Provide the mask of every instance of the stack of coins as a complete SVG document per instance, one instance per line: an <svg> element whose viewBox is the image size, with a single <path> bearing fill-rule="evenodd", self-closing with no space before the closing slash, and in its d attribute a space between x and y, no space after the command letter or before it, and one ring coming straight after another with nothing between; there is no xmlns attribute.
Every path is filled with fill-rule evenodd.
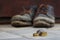
<svg viewBox="0 0 60 40"><path fill-rule="evenodd" d="M47 36L47 32L46 32L39 30L35 33L33 33L33 37L44 36L42 37Z"/></svg>

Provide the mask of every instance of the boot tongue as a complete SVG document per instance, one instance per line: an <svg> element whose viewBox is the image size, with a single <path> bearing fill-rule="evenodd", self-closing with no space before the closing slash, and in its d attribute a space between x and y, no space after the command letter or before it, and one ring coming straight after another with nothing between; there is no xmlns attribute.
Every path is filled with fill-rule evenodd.
<svg viewBox="0 0 60 40"><path fill-rule="evenodd" d="M42 9L44 13L47 9L47 8L43 6L41 9L41 11Z"/></svg>
<svg viewBox="0 0 60 40"><path fill-rule="evenodd" d="M48 10L47 6L45 5L41 5L38 10L36 14L37 17L39 15L37 14L42 15L46 15Z"/></svg>
<svg viewBox="0 0 60 40"><path fill-rule="evenodd" d="M43 14L47 14L47 9L48 11L47 5L43 5L40 9L40 12Z"/></svg>

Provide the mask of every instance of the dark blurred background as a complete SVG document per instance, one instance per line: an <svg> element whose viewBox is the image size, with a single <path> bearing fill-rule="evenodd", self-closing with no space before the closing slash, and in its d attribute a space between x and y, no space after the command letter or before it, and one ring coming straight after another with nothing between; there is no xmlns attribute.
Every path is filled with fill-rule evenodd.
<svg viewBox="0 0 60 40"><path fill-rule="evenodd" d="M21 10L22 12L22 7L26 6L27 7L31 6L32 5L38 5L45 2L46 1L40 0L0 0L0 22L1 24L5 23L9 23L12 16L17 15L15 14L20 14ZM60 23L60 0L47 0L46 2L51 5L55 8L55 11L56 23Z"/></svg>

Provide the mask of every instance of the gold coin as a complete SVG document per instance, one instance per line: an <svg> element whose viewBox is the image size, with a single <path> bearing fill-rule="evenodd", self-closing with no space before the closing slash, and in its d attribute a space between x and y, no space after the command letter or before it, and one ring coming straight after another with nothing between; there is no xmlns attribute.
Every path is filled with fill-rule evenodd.
<svg viewBox="0 0 60 40"><path fill-rule="evenodd" d="M42 32L38 35L41 36L47 36L47 32Z"/></svg>
<svg viewBox="0 0 60 40"><path fill-rule="evenodd" d="M34 37L40 36L39 35L38 33L34 33L33 36Z"/></svg>

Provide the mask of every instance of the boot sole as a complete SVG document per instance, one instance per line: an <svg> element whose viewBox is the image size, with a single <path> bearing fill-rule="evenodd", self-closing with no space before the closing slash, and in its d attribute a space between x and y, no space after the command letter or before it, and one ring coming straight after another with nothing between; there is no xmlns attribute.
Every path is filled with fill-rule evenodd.
<svg viewBox="0 0 60 40"><path fill-rule="evenodd" d="M32 24L30 22L26 22L20 21L14 21L10 23L12 24L10 25L17 27L19 27L24 26L22 27L26 26L30 26Z"/></svg>
<svg viewBox="0 0 60 40"><path fill-rule="evenodd" d="M44 21L40 21L40 20L36 22L34 22L33 26L39 28L37 27L45 28L49 28L53 26L53 24L50 24Z"/></svg>

